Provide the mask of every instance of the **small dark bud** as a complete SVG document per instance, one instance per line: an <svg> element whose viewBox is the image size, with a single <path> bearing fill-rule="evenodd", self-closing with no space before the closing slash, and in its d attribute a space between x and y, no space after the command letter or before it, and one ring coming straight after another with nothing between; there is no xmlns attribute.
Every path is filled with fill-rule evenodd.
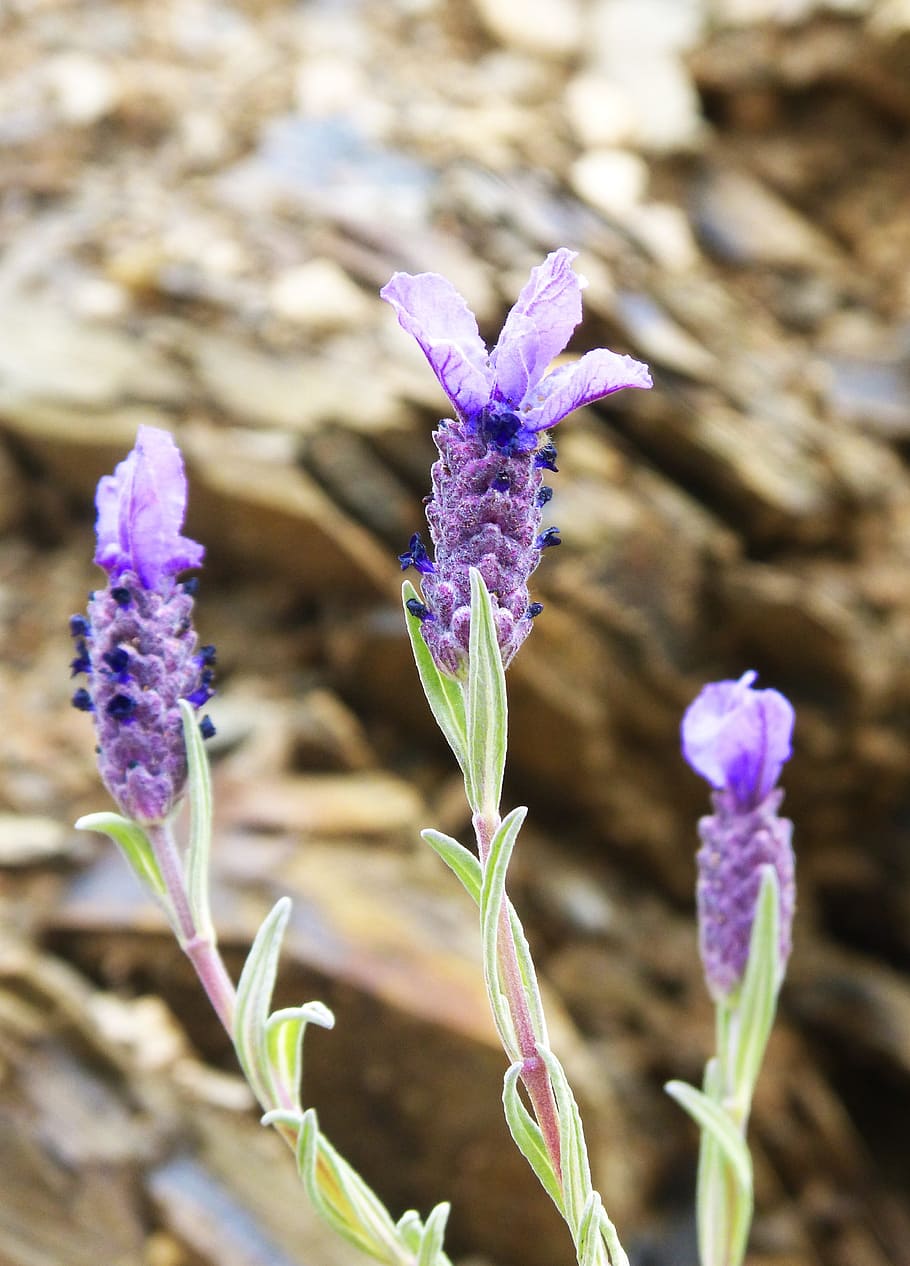
<svg viewBox="0 0 910 1266"><path fill-rule="evenodd" d="M198 653L199 663L206 666L214 666L216 662L216 647L211 644L207 644L200 647Z"/></svg>
<svg viewBox="0 0 910 1266"><path fill-rule="evenodd" d="M190 577L182 582L182 587L185 593L189 596L194 597L197 595L199 588L199 577Z"/></svg>
<svg viewBox="0 0 910 1266"><path fill-rule="evenodd" d="M124 586L118 586L111 589L111 595L119 606L124 607L129 606L131 599L131 594L129 589Z"/></svg>
<svg viewBox="0 0 910 1266"><path fill-rule="evenodd" d="M539 602L534 602L528 605L526 613L526 618L533 620L543 611L543 604Z"/></svg>
<svg viewBox="0 0 910 1266"><path fill-rule="evenodd" d="M212 738L216 734L216 729L208 714L199 721L199 728L202 738L205 740Z"/></svg>
<svg viewBox="0 0 910 1266"><path fill-rule="evenodd" d="M124 678L130 661L128 652L122 647L116 647L113 651L105 652L102 656L103 660L114 675L120 678Z"/></svg>
<svg viewBox="0 0 910 1266"><path fill-rule="evenodd" d="M108 702L106 710L109 715L116 720L125 721L131 718L137 707L136 701L131 697L122 693L118 693Z"/></svg>
<svg viewBox="0 0 910 1266"><path fill-rule="evenodd" d="M72 697L72 705L78 710L86 712L90 712L94 710L94 705L90 694L84 687L76 690Z"/></svg>
<svg viewBox="0 0 910 1266"><path fill-rule="evenodd" d="M537 468L545 469L558 474L558 467L556 466L557 450L554 443L548 442L537 451L534 458L534 463Z"/></svg>
<svg viewBox="0 0 910 1266"><path fill-rule="evenodd" d="M541 550L561 544L561 540L558 527L553 526L540 533L536 539L536 547Z"/></svg>
<svg viewBox="0 0 910 1266"><path fill-rule="evenodd" d="M552 487L543 484L538 491L536 498L536 503L538 507L542 507L549 503L553 496L553 491Z"/></svg>
<svg viewBox="0 0 910 1266"><path fill-rule="evenodd" d="M490 486L492 490L503 493L508 491L511 483L509 475L505 469L499 471L491 482Z"/></svg>
<svg viewBox="0 0 910 1266"><path fill-rule="evenodd" d="M77 614L70 617L69 626L70 635L74 638L85 638L90 633L90 626L87 617L81 614Z"/></svg>
<svg viewBox="0 0 910 1266"><path fill-rule="evenodd" d="M427 606L415 598L407 599L406 606L411 615L423 622L435 618Z"/></svg>

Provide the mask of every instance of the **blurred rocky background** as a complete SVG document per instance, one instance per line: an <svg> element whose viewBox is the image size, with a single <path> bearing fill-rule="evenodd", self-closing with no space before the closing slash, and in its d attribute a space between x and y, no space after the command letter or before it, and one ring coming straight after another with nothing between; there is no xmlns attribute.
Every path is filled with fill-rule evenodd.
<svg viewBox="0 0 910 1266"><path fill-rule="evenodd" d="M467 839L469 827L453 766L426 713L402 630L395 556L420 525L441 391L375 292L395 269L446 273L494 337L530 266L559 244L576 248L589 285L575 352L603 344L650 361L657 385L577 415L561 429L553 515L566 543L546 555L533 587L547 608L512 670L509 802L531 805L511 885L550 989L554 1026L584 1108L600 1183L637 1266L692 1264L695 1131L660 1089L670 1075L697 1080L713 1039L691 921L695 824L707 796L677 754L679 715L703 682L754 668L798 706L797 753L784 779L798 838L800 904L795 954L753 1120L758 1205L751 1266L906 1266L910 1261L910 254L910 4L905 0L236 0L0 0L0 1264L12 1266L350 1266L357 1259L312 1221L281 1143L259 1127L227 1045L157 916L107 847L69 828L77 814L103 808L88 719L69 708L67 618L93 586L93 485L128 451L140 421L172 427L188 458L192 533L209 548L197 615L202 640L218 643L216 917L234 970L271 900L290 892L296 913L280 982L284 1002L320 996L337 1011L337 1030L311 1037L306 1092L328 1132L398 1212L452 1198L451 1253L471 1266L569 1266L572 1248L499 1121L502 1066L481 993L474 911L416 834L429 823Z"/></svg>

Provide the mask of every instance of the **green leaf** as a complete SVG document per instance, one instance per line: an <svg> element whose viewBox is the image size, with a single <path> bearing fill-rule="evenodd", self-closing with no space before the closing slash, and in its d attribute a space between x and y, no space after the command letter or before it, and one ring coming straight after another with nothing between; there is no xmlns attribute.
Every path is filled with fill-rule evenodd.
<svg viewBox="0 0 910 1266"><path fill-rule="evenodd" d="M420 631L421 621L408 610L407 601L414 599L420 602L420 596L410 581L404 581L402 595L406 624L419 677L432 712L442 732L449 744L467 781L468 750L467 746L465 704L462 684L438 668ZM469 786L467 798L471 799Z"/></svg>
<svg viewBox="0 0 910 1266"><path fill-rule="evenodd" d="M417 1258L417 1266L437 1266L442 1252L445 1229L451 1206L448 1202L442 1202L434 1207L427 1219L421 1236Z"/></svg>
<svg viewBox="0 0 910 1266"><path fill-rule="evenodd" d="M507 699L503 664L497 638L491 597L478 570L471 568L471 619L468 656L467 715L468 783L473 792L469 797L474 812L490 815L498 813L507 750Z"/></svg>
<svg viewBox="0 0 910 1266"><path fill-rule="evenodd" d="M544 1188L560 1212L564 1213L561 1189L539 1127L522 1102L518 1090L518 1084L521 1073L521 1061L512 1064L505 1074L503 1092L503 1104L506 1120L517 1147L528 1162Z"/></svg>
<svg viewBox="0 0 910 1266"><path fill-rule="evenodd" d="M246 961L238 984L234 1028L234 1042L237 1055L246 1078L263 1107L274 1107L274 1088L266 1039L266 1028L277 971L282 942L291 911L290 898L282 897L276 904L259 929Z"/></svg>
<svg viewBox="0 0 910 1266"><path fill-rule="evenodd" d="M538 1044L538 1052L547 1067L556 1103L560 1129L560 1152L562 1172L562 1189L566 1219L576 1241L581 1217L592 1189L589 1161L580 1115L574 1096L562 1065L553 1052L544 1046Z"/></svg>
<svg viewBox="0 0 910 1266"><path fill-rule="evenodd" d="M479 905L482 881L482 871L480 863L475 855L452 837L433 829L423 829L420 836L427 842L449 867L460 881L475 903Z"/></svg>
<svg viewBox="0 0 910 1266"><path fill-rule="evenodd" d="M106 835L116 844L141 883L167 904L166 887L150 841L140 826L131 820L110 811L82 816L76 821L75 828L79 830L92 830Z"/></svg>
<svg viewBox="0 0 910 1266"><path fill-rule="evenodd" d="M752 1168L750 1155L744 1139L724 1108L707 1095L686 1083L678 1081L671 1081L665 1085L665 1090L693 1119L702 1131L708 1132L720 1149L731 1168L737 1186L741 1191L752 1193Z"/></svg>
<svg viewBox="0 0 910 1266"><path fill-rule="evenodd" d="M763 874L751 933L749 956L739 996L735 1001L736 1048L732 1060L737 1108L746 1120L774 1019L780 982L779 941L779 891L775 867L768 865L762 868Z"/></svg>
<svg viewBox="0 0 910 1266"><path fill-rule="evenodd" d="M545 1046L549 1046L549 1041L545 1015L535 968L528 943L518 915L510 901L508 904L510 927L522 980L530 1018L536 1042Z"/></svg>
<svg viewBox="0 0 910 1266"><path fill-rule="evenodd" d="M500 988L498 944L501 912L505 898L505 885L507 870L513 849L528 809L518 806L505 818L494 835L483 871L483 880L480 899L480 911L484 975L491 1007L498 1032L511 1062L521 1057L507 1001Z"/></svg>
<svg viewBox="0 0 910 1266"><path fill-rule="evenodd" d="M298 1104L302 1077L303 1041L307 1023L314 1023L329 1030L334 1026L334 1017L330 1010L317 1000L298 1007L281 1009L272 1013L266 1021L265 1030L266 1049L271 1072L270 1077L274 1087L284 1087L285 1097Z"/></svg>
<svg viewBox="0 0 910 1266"><path fill-rule="evenodd" d="M179 704L181 713L188 768L188 795L190 806L190 828L187 858L187 897L198 936L215 943L215 934L210 912L209 891L209 866L212 830L212 792L209 765L195 710L187 700L180 699Z"/></svg>

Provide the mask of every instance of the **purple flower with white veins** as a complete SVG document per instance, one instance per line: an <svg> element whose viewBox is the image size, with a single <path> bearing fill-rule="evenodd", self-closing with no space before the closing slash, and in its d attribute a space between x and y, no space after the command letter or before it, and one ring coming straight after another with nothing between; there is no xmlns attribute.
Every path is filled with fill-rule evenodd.
<svg viewBox="0 0 910 1266"><path fill-rule="evenodd" d="M192 620L194 581L178 583L177 574L202 564L203 546L182 535L187 487L181 455L169 432L141 425L134 449L111 476L102 477L97 488L97 547L94 561L108 573L108 585L91 596L87 616L75 615L69 625L77 649L72 672L88 674L88 685L74 694L73 705L94 715L101 776L124 815L146 825L164 820L178 802L186 784L187 770L179 701L185 698L198 708L211 697L215 651L210 645L197 649ZM204 738L215 732L207 716L200 724Z"/></svg>
<svg viewBox="0 0 910 1266"><path fill-rule="evenodd" d="M555 449L544 434L575 409L626 387L651 387L650 371L639 361L602 349L588 352L575 363L546 373L551 362L564 348L581 317L581 291L585 283L571 268L575 253L563 247L537 266L508 316L496 347L488 354L468 305L447 280L436 274L395 274L380 293L396 310L400 325L417 340L453 406L456 418L442 422L434 437L441 456L432 471L434 494L426 510L436 557L431 561L418 535L400 558L403 568L413 564L421 573L424 602L413 604L422 621L422 633L438 666L454 676L464 671L469 636L470 610L469 568L478 567L493 598L499 645L507 665L526 636L541 604L529 603L527 583L543 549L559 543L558 528L540 532L541 511L553 492L542 484L542 470L555 470Z"/></svg>
<svg viewBox="0 0 910 1266"><path fill-rule="evenodd" d="M775 786L784 764L790 758L794 713L791 703L777 691L752 689L757 674L749 671L736 681L723 681L705 686L683 717L681 736L683 753L690 766L712 785L714 813L701 819L698 826L702 846L698 854L697 898L701 955L709 988L714 998L725 998L741 981L746 966L763 865L773 865L778 878L780 927L779 959L782 972L790 952L795 889L792 822L777 815L784 793Z"/></svg>

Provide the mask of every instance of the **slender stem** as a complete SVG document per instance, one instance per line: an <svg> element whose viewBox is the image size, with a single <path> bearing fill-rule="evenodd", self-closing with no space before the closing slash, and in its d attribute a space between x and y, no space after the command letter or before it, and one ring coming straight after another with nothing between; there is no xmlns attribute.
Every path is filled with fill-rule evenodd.
<svg viewBox="0 0 910 1266"><path fill-rule="evenodd" d="M170 822L146 826L162 876L173 915L175 932L181 948L190 960L201 984L228 1036L233 1039L233 1020L236 997L236 991L219 952L213 935L201 934L197 929L188 898L183 864Z"/></svg>
<svg viewBox="0 0 910 1266"><path fill-rule="evenodd" d="M537 1042L511 929L508 900L504 895L499 917L498 951L502 983L515 1030L521 1064L521 1076L533 1108L549 1156L558 1180L562 1181L559 1121L555 1098L547 1069L537 1050ZM500 824L499 814L489 813L475 813L473 820L481 864L485 866L493 838Z"/></svg>

